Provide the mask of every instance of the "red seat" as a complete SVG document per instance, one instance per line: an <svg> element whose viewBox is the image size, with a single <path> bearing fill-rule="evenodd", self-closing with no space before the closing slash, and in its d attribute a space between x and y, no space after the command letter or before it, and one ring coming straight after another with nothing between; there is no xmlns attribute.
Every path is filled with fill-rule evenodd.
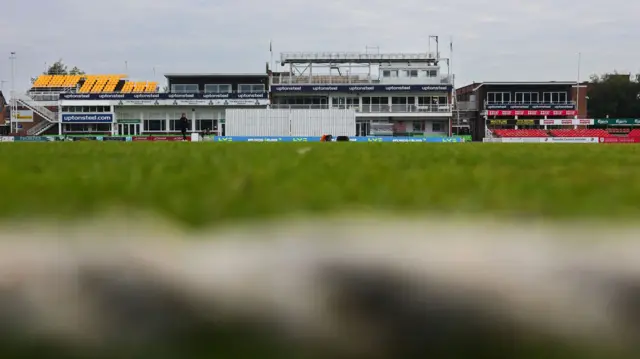
<svg viewBox="0 0 640 359"><path fill-rule="evenodd" d="M550 131L552 136L557 137L614 137L616 136L603 129L558 129Z"/></svg>
<svg viewBox="0 0 640 359"><path fill-rule="evenodd" d="M635 129L631 130L627 136L630 137L640 137L640 129Z"/></svg>
<svg viewBox="0 0 640 359"><path fill-rule="evenodd" d="M535 129L497 129L492 131L496 136L501 137L530 137L534 138L539 137L549 137L545 130Z"/></svg>

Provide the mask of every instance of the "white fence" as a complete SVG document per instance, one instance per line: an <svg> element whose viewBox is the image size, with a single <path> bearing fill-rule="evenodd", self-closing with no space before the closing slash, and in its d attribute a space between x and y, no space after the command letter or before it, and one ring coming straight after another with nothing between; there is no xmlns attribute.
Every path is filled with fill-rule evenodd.
<svg viewBox="0 0 640 359"><path fill-rule="evenodd" d="M290 136L291 128L290 120L288 111L263 109L225 109L225 136Z"/></svg>
<svg viewBox="0 0 640 359"><path fill-rule="evenodd" d="M485 138L482 142L489 143L599 143L599 137L514 137L512 138Z"/></svg>
<svg viewBox="0 0 640 359"><path fill-rule="evenodd" d="M225 136L321 136L325 134L330 134L334 136L355 136L356 126L356 111L351 109L232 109L226 109L225 114Z"/></svg>

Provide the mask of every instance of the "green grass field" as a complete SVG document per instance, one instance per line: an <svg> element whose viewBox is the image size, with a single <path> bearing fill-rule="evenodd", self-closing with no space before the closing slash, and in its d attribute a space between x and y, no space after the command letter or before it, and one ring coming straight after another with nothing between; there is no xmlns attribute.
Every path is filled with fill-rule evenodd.
<svg viewBox="0 0 640 359"><path fill-rule="evenodd" d="M640 147L631 145L521 144L372 144L344 143L318 144L246 143L77 143L3 143L0 147L0 179L4 185L0 197L1 214L6 218L22 218L36 214L65 218L78 218L112 209L157 213L191 226L210 225L233 219L259 219L287 214L330 213L338 210L423 212L521 216L541 216L549 218L581 218L585 216L616 219L640 215Z"/></svg>

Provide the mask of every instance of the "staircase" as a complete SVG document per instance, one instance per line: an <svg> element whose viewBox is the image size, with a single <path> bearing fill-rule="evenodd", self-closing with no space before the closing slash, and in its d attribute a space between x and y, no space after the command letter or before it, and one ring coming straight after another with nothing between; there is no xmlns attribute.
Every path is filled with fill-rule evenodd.
<svg viewBox="0 0 640 359"><path fill-rule="evenodd" d="M35 113L42 117L44 120L34 126L27 131L28 135L34 136L39 135L58 123L58 118L57 114L42 106L27 95L14 93L11 100L12 106L12 113L17 113L18 106L24 106L30 109Z"/></svg>
<svg viewBox="0 0 640 359"><path fill-rule="evenodd" d="M15 94L15 99L19 103L15 105L23 105L29 108L49 122L58 122L57 114L44 107L39 104L28 96L23 94Z"/></svg>
<svg viewBox="0 0 640 359"><path fill-rule="evenodd" d="M40 135L49 129L57 124L57 123L50 122L46 121L41 121L34 126L27 130L27 135L32 136L36 136Z"/></svg>

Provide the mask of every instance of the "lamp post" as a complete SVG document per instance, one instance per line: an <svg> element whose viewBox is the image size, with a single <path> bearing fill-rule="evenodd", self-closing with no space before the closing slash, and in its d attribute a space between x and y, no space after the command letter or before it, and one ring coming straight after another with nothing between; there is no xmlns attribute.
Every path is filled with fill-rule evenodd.
<svg viewBox="0 0 640 359"><path fill-rule="evenodd" d="M579 51L578 56L577 74L576 91L576 118L579 118L580 92L580 82L581 62L581 54Z"/></svg>
<svg viewBox="0 0 640 359"><path fill-rule="evenodd" d="M15 104L16 99L15 98L15 68L16 52L12 51L9 58L11 62L11 88L10 92L11 100L12 104ZM14 126L15 122L15 131L18 132L18 125L16 121L14 121L17 115L15 109L14 105L11 112L10 122L10 126Z"/></svg>

